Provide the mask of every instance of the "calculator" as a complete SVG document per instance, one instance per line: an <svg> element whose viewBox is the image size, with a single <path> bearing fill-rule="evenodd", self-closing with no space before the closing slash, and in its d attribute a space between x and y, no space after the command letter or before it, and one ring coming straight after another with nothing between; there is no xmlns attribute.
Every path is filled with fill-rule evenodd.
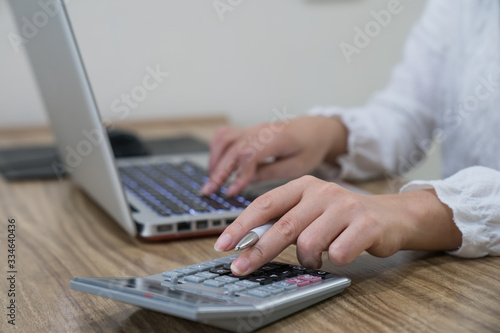
<svg viewBox="0 0 500 333"><path fill-rule="evenodd" d="M236 276L231 273L230 265L239 255L233 255L171 270L147 277L129 278L113 277L109 278L89 277L78 277L72 280L70 285L72 289L89 293L190 320L235 332L250 332L339 293L350 285L350 279L333 273L275 261L271 261L248 276Z"/></svg>

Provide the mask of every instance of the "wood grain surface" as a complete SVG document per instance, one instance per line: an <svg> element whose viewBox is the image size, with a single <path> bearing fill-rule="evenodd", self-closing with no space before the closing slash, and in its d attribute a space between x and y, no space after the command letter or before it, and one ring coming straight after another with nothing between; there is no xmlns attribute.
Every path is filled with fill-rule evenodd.
<svg viewBox="0 0 500 333"><path fill-rule="evenodd" d="M218 329L69 289L69 281L77 276L145 276L223 256L212 249L216 236L154 243L143 242L130 237L102 210L68 180L9 182L0 177L0 294L1 304L0 331L39 332L222 332ZM405 251L383 260L364 253L346 267L334 267L325 260L324 269L345 275L352 279L352 286L340 294L261 329L263 332L500 332L500 258L490 257L472 260L460 259L441 253ZM170 134L191 133L205 139L209 138L217 126L224 123L223 117L200 121L136 123L127 125L150 137ZM10 287L7 278L7 219L16 219L16 298L17 312L15 328L7 323L7 291ZM18 129L0 132L0 146L38 142L51 142L51 135L45 128L32 129ZM279 256L279 260L297 264L295 250L292 245ZM387 191L386 181L366 184L367 189L381 193Z"/></svg>

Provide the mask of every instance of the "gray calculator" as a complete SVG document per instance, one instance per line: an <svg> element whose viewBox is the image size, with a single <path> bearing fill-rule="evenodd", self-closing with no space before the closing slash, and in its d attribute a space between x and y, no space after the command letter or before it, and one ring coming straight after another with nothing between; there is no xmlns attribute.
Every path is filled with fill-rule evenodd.
<svg viewBox="0 0 500 333"><path fill-rule="evenodd" d="M236 332L250 332L330 297L341 292L350 285L350 279L327 272L274 261L268 263L249 276L239 277L231 274L230 265L239 255L233 255L141 278L96 278L78 277L71 281L71 288L77 290L108 298L217 327Z"/></svg>

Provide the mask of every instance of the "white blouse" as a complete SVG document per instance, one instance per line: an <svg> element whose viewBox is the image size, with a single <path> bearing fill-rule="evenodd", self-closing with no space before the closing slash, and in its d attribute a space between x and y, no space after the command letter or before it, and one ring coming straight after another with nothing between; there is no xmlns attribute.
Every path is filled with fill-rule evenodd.
<svg viewBox="0 0 500 333"><path fill-rule="evenodd" d="M452 209L454 221L463 234L462 248L449 253L464 257L478 257L490 255L500 255L500 167L500 2L496 0L430 0L422 16L413 29L405 46L404 59L394 70L391 80L386 89L376 94L364 107L348 109L333 107L315 107L310 113L340 117L349 130L348 153L338 158L342 178L361 180L396 174L405 174L425 156L434 141L442 145L443 173L448 179L432 181L414 181L402 188L401 192L434 188L440 200Z"/></svg>

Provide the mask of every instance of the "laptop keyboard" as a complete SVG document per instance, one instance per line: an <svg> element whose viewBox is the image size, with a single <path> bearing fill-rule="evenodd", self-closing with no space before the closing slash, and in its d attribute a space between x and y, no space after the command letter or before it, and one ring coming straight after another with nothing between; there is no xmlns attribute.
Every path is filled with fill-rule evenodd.
<svg viewBox="0 0 500 333"><path fill-rule="evenodd" d="M221 211L236 210L244 208L250 204L250 200L242 196L223 197L227 190L225 186L221 187L220 194L215 193L208 196L200 196L199 191L208 178L206 171L192 162L186 161L178 164L164 163L119 167L119 171L122 182L126 190L135 196L161 216L166 216L186 214L196 214Z"/></svg>

